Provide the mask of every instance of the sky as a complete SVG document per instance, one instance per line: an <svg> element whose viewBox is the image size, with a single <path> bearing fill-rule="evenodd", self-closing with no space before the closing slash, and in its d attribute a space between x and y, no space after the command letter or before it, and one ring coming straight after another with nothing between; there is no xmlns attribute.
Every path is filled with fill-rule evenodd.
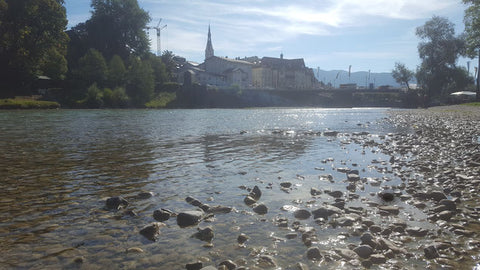
<svg viewBox="0 0 480 270"><path fill-rule="evenodd" d="M464 31L463 18L465 7L460 0L268 0L247 1L241 0L138 0L140 7L147 11L152 19L149 25L155 27L162 18L161 26L168 25L161 32L161 49L170 51L189 60L201 63L204 59L208 28L211 27L212 41L216 56L232 58L250 56L280 57L282 53L286 59L303 58L308 67L326 70L348 70L350 65L352 71L392 72L395 62L402 62L413 71L420 63L417 46L420 41L414 30L436 15L445 17L455 24L456 35ZM90 0L65 0L69 28L89 19L91 15ZM157 41L155 30L149 30L152 51L156 53ZM467 67L467 61L471 61L471 74L479 60L460 59L458 65Z"/></svg>

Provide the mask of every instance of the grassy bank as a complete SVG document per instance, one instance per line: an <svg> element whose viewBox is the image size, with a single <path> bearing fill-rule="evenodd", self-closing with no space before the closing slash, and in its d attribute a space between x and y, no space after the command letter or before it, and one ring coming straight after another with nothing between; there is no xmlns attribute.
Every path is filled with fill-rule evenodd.
<svg viewBox="0 0 480 270"><path fill-rule="evenodd" d="M176 93L165 92L161 92L153 99L144 105L148 108L155 109L163 108L167 107L167 105L175 100L176 100Z"/></svg>
<svg viewBox="0 0 480 270"><path fill-rule="evenodd" d="M461 105L471 106L475 106L480 107L480 102L474 102L470 103L463 104Z"/></svg>
<svg viewBox="0 0 480 270"><path fill-rule="evenodd" d="M0 99L0 109L53 109L60 108L60 104L56 102L47 101L43 101L24 99Z"/></svg>

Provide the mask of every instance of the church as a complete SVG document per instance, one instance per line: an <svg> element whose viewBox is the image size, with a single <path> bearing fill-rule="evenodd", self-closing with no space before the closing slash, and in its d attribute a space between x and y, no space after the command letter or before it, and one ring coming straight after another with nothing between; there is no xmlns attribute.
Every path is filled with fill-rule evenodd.
<svg viewBox="0 0 480 270"><path fill-rule="evenodd" d="M207 42L205 52L205 59L203 63L198 65L190 64L184 66L180 72L189 72L191 76L192 82L203 85L219 87L219 88L238 87L245 89L313 89L317 82L312 69L306 67L303 59L284 59L282 53L280 58L266 57L261 58L253 57L242 59L233 59L215 56L212 42L210 24L208 30ZM183 83L183 76L178 76L179 82Z"/></svg>

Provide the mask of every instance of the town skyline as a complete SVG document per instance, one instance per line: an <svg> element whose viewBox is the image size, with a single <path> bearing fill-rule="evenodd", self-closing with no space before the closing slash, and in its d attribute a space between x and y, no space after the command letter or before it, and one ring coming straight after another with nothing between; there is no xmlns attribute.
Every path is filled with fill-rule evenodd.
<svg viewBox="0 0 480 270"><path fill-rule="evenodd" d="M418 2L409 0L385 1L364 1L360 4L355 1L348 0L323 2L307 1L301 3L277 2L264 0L253 3L244 3L236 1L186 1L140 0L139 5L149 13L152 19L149 25L156 25L161 17L168 27L161 31L161 50L168 50L178 55L199 63L203 62L208 29L210 24L215 55L232 58L254 56L279 57L282 52L286 59L304 58L307 66L324 70L347 70L351 64L353 71L391 72L395 62L405 63L408 68L415 70L420 62L417 50L417 46L420 41L415 35L415 29L423 24L434 15L446 17L454 24L457 36L463 31L463 12L466 7L457 0L427 1ZM68 27L72 27L90 18L90 0L66 0ZM461 58L457 65L466 67L467 61L471 61L471 73L479 61ZM149 31L152 52L156 51L157 45L155 31Z"/></svg>

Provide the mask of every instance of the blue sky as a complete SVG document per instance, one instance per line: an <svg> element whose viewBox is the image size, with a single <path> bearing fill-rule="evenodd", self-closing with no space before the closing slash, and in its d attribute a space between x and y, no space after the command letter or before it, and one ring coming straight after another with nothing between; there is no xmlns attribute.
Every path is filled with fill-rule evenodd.
<svg viewBox="0 0 480 270"><path fill-rule="evenodd" d="M347 70L350 64L353 71L391 72L395 62L403 62L411 69L415 69L420 63L417 50L419 40L415 35L415 28L422 25L434 15L443 16L455 24L457 35L463 31L463 14L465 7L460 0L301 0L297 1L271 0L244 1L239 0L138 0L140 6L149 13L152 19L150 25L156 25L161 17L167 26L161 33L161 47L192 61L203 62L209 22L211 26L213 47L217 56L227 56L231 58L249 56L262 56L278 57L282 52L287 59L304 58L307 66L327 70ZM90 17L90 0L66 0L68 28L86 20ZM471 72L479 61L462 58L457 64L465 66L467 61L471 61ZM157 49L155 32L150 32L152 51Z"/></svg>

